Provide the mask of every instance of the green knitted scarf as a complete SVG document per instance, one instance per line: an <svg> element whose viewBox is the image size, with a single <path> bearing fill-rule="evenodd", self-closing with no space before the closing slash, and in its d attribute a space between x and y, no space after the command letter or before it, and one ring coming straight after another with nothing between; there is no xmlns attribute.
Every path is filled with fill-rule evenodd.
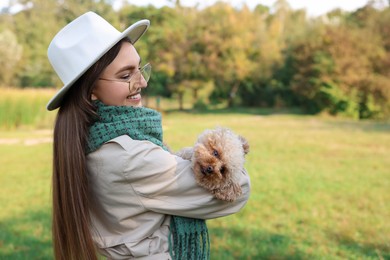
<svg viewBox="0 0 390 260"><path fill-rule="evenodd" d="M89 137L86 150L88 154L98 149L106 142L116 137L123 135L127 135L136 140L148 140L166 150L167 150L162 141L163 139L161 120L161 115L156 111L148 108L140 107L114 106L107 106L96 100L95 104L97 108L98 120L89 128ZM210 251L210 245L208 232L205 220L188 218L176 216L172 216L170 226L171 233L169 243L170 253L173 259L178 259L182 260L191 259L195 260L202 259L209 259Z"/></svg>

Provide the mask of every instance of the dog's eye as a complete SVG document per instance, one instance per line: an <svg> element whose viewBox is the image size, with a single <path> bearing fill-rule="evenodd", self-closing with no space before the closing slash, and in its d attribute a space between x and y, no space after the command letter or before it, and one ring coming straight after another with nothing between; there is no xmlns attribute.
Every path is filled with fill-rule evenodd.
<svg viewBox="0 0 390 260"><path fill-rule="evenodd" d="M219 156L219 154L217 150L214 150L213 153L214 156L217 157Z"/></svg>

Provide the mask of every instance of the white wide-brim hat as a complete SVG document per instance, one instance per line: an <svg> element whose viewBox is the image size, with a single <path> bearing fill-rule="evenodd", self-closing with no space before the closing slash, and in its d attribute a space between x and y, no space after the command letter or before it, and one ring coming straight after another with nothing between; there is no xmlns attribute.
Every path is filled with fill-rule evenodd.
<svg viewBox="0 0 390 260"><path fill-rule="evenodd" d="M104 19L100 16L93 12L87 12L77 18L67 25L57 33L51 42L48 48L48 57L51 64L64 85L52 98L47 105L47 110L53 110L61 106L62 100L75 81L81 77L84 73L110 49L123 38L128 37L133 45L143 34L148 28L150 24L149 20L141 20L135 23L122 32L120 32Z"/></svg>

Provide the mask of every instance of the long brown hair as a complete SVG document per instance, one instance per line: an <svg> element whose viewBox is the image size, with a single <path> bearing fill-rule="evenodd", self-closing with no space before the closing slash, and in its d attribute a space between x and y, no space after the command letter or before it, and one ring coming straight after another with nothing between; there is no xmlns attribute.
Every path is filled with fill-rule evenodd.
<svg viewBox="0 0 390 260"><path fill-rule="evenodd" d="M88 175L86 163L86 154L85 150L87 142L89 127L97 117L95 108L91 100L91 96L93 88L99 76L104 70L115 58L119 52L123 41L130 41L126 38L119 42L112 48L101 58L70 88L63 101L57 115L54 128L52 193L53 197L52 226L53 243L55 259L64 260L74 259L89 260L93 260L97 259L95 248L90 231L91 223L89 208L89 200L91 196L88 183Z"/></svg>

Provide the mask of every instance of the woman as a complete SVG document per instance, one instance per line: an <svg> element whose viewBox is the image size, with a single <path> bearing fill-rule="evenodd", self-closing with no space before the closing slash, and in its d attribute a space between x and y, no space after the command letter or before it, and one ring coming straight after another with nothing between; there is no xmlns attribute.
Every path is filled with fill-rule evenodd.
<svg viewBox="0 0 390 260"><path fill-rule="evenodd" d="M190 162L170 154L162 143L161 118L158 112L142 107L141 92L146 87L150 76L151 67L148 63L140 69L141 59L133 45L149 27L149 21L142 20L134 24L121 33L94 12L88 12L64 27L53 39L48 50L49 60L64 85L48 103L47 110L53 110L59 107L54 130L53 185L53 240L56 259L97 259L96 251L111 259L208 259L207 229L204 220L228 215L239 211L249 198L249 178L243 171L240 181L244 194L233 203L220 202L195 183Z"/></svg>

